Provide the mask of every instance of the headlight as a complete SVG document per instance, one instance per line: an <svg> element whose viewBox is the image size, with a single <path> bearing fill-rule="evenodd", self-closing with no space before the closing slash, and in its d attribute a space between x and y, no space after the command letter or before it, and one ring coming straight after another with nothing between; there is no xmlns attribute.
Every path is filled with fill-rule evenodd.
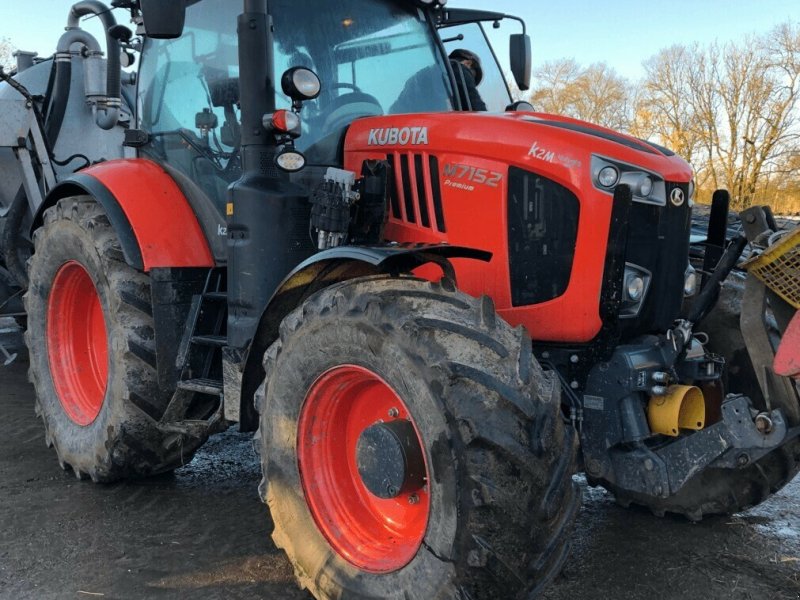
<svg viewBox="0 0 800 600"><path fill-rule="evenodd" d="M280 169L286 172L293 173L301 170L305 167L306 161L305 156L300 152L292 149L288 149L278 154L276 158L276 163Z"/></svg>
<svg viewBox="0 0 800 600"><path fill-rule="evenodd" d="M690 202L694 200L695 190L695 184L694 180L691 180L689 184L688 190L688 194L689 200Z"/></svg>
<svg viewBox="0 0 800 600"><path fill-rule="evenodd" d="M627 299L635 302L639 302L643 296L645 284L643 278L638 275L630 275L626 281L626 290Z"/></svg>
<svg viewBox="0 0 800 600"><path fill-rule="evenodd" d="M639 186L639 196L646 198L650 195L653 189L653 179L649 176L645 175L642 180Z"/></svg>
<svg viewBox="0 0 800 600"><path fill-rule="evenodd" d="M623 282L623 296L620 308L620 318L631 318L637 316L647 295L648 288L652 279L652 274L647 270L631 263L626 263Z"/></svg>
<svg viewBox="0 0 800 600"><path fill-rule="evenodd" d="M617 185L627 185L631 189L633 202L661 206L666 206L666 184L664 178L653 172L640 167L617 160L598 155L591 155L591 171L593 175L593 183L596 189L612 194Z"/></svg>
<svg viewBox="0 0 800 600"><path fill-rule="evenodd" d="M689 264L685 273L684 292L684 297L689 297L693 296L697 293L698 289L699 280L695 269Z"/></svg>
<svg viewBox="0 0 800 600"><path fill-rule="evenodd" d="M281 79L281 85L283 92L293 100L298 101L302 101L311 100L319 96L321 89L321 83L319 77L312 70L302 67L293 67L284 72Z"/></svg>
<svg viewBox="0 0 800 600"><path fill-rule="evenodd" d="M614 166L606 166L599 171L598 176L598 182L602 187L610 188L616 185L619 179L619 172Z"/></svg>

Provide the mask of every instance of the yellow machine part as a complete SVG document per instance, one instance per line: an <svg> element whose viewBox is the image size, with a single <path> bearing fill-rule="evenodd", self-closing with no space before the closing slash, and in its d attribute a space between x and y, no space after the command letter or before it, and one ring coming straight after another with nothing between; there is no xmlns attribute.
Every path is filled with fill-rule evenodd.
<svg viewBox="0 0 800 600"><path fill-rule="evenodd" d="M706 416L705 401L703 393L697 386L673 385L668 388L668 393L663 396L652 396L648 405L648 420L652 432L674 437L679 435L681 429L700 430L704 428Z"/></svg>

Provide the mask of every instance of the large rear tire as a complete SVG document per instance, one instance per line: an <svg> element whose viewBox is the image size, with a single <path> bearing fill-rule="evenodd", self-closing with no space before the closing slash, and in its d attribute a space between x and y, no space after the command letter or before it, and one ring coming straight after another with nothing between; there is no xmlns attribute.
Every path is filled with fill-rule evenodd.
<svg viewBox="0 0 800 600"><path fill-rule="evenodd" d="M167 406L157 386L154 326L149 277L125 264L119 242L103 209L90 197L65 198L46 211L43 225L35 234L35 252L29 264L30 285L24 300L29 324L25 335L30 355L29 377L36 389L36 411L44 422L47 445L54 447L62 468L71 468L79 479L88 477L97 482L109 482L125 477L149 475L170 471L188 462L204 439L185 438L162 429L158 423Z"/></svg>
<svg viewBox="0 0 800 600"><path fill-rule="evenodd" d="M264 363L267 378L255 397L261 415L260 434L264 480L261 491L275 523L273 539L288 555L299 583L319 599L445 599L534 598L558 572L568 554L569 536L579 505L579 491L572 480L577 436L562 422L557 379L543 371L532 356L530 338L522 328L513 329L498 317L489 298L474 299L446 285L406 278L369 278L340 283L316 294L282 321L279 340L268 349ZM425 485L411 489L389 488L389 498L378 498L359 469L361 443L368 429L399 426L424 457Z"/></svg>

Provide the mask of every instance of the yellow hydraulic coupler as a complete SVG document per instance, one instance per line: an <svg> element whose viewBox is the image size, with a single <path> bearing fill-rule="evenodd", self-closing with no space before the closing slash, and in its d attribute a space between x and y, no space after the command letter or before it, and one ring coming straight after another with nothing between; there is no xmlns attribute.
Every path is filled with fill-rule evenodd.
<svg viewBox="0 0 800 600"><path fill-rule="evenodd" d="M704 428L706 414L704 394L697 386L673 385L668 388L666 395L651 397L648 407L648 420L652 432L674 437L679 435L680 429L699 430Z"/></svg>

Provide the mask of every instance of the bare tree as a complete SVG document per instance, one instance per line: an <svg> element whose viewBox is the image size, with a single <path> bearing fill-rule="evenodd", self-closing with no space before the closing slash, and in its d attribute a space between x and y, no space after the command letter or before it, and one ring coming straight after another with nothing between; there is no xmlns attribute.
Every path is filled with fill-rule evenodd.
<svg viewBox="0 0 800 600"><path fill-rule="evenodd" d="M14 48L8 39L0 37L0 66L4 67L7 70L11 68L14 64L13 57Z"/></svg>
<svg viewBox="0 0 800 600"><path fill-rule="evenodd" d="M604 63L596 63L584 68L572 59L564 59L545 63L534 72L534 85L527 98L537 110L574 117L616 129L626 128L629 122L629 99L631 95L629 82Z"/></svg>
<svg viewBox="0 0 800 600"><path fill-rule="evenodd" d="M720 47L716 44L703 48L697 46L675 46L661 52L645 63L646 75L636 107L634 129L641 135L654 135L693 163L698 173L698 185L708 192L717 186L730 189L736 207L743 208L763 199L778 182L777 173L787 162L782 159L798 149L798 103L800 99L800 26L785 23L763 37L752 37Z"/></svg>
<svg viewBox="0 0 800 600"><path fill-rule="evenodd" d="M645 77L635 104L634 122L631 128L636 135L646 138L657 137L664 144L691 162L702 146L702 116L696 107L690 80L696 76L693 72L700 50L696 47L673 46L661 51L644 63Z"/></svg>

